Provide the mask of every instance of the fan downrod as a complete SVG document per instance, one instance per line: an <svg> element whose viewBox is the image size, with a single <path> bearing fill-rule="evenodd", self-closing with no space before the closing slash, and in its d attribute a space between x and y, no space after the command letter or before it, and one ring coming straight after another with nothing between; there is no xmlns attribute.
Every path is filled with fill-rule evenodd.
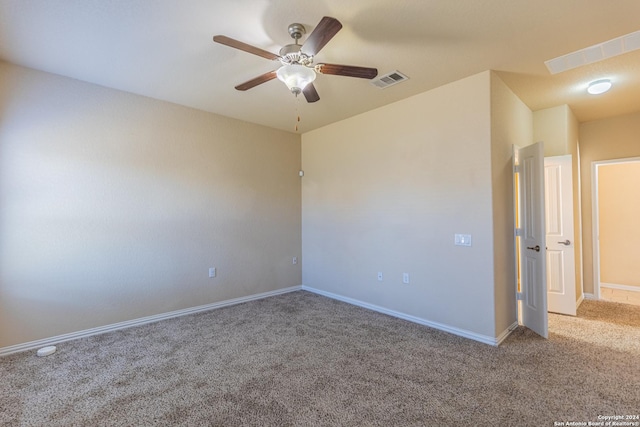
<svg viewBox="0 0 640 427"><path fill-rule="evenodd" d="M281 48L279 52L281 58L280 61L284 64L298 64L306 66L310 66L313 61L313 57L305 54L301 50L302 46L299 44L299 40L306 31L305 27L299 23L293 23L288 26L288 31L290 35L295 41L295 43L286 45Z"/></svg>

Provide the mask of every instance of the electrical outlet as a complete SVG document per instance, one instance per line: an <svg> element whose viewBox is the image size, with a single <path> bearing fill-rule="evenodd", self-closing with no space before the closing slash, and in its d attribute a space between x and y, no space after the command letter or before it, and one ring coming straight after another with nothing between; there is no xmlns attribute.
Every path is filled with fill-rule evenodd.
<svg viewBox="0 0 640 427"><path fill-rule="evenodd" d="M382 272L378 272L377 275L377 280L379 281L383 281L383 274Z"/></svg>
<svg viewBox="0 0 640 427"><path fill-rule="evenodd" d="M216 268L214 267L210 267L209 270L209 278L215 278L216 276Z"/></svg>
<svg viewBox="0 0 640 427"><path fill-rule="evenodd" d="M409 277L409 273L403 273L403 283L405 284L409 284L410 282Z"/></svg>
<svg viewBox="0 0 640 427"><path fill-rule="evenodd" d="M295 255L292 259L292 264L294 265L298 264L298 259Z"/></svg>

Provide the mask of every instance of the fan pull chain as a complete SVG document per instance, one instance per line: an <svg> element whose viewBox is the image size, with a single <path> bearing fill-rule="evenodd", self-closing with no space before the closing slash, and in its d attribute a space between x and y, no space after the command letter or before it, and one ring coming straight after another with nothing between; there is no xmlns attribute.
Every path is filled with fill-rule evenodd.
<svg viewBox="0 0 640 427"><path fill-rule="evenodd" d="M295 131L298 132L299 130L300 116L299 109L300 101L298 96L296 96L296 116L297 118L295 126Z"/></svg>

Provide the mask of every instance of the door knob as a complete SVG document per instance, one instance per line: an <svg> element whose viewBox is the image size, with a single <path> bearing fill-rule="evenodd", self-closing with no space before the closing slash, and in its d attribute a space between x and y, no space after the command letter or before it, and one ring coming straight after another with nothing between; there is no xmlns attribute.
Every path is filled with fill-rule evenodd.
<svg viewBox="0 0 640 427"><path fill-rule="evenodd" d="M568 240L566 240L562 242L558 242L558 244L562 244L566 246L569 246L571 244L570 240L566 239Z"/></svg>
<svg viewBox="0 0 640 427"><path fill-rule="evenodd" d="M534 247L527 247L527 249L531 250L535 250L536 252L540 252L540 247L541 246L537 245Z"/></svg>

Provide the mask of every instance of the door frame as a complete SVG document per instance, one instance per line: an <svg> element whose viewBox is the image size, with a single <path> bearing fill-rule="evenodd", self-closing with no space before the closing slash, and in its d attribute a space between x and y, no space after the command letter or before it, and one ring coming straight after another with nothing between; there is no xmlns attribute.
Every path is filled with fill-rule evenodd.
<svg viewBox="0 0 640 427"><path fill-rule="evenodd" d="M640 162L640 157L632 157L628 158L621 158L617 159L593 161L591 162L592 194L592 240L593 288L593 299L600 300L600 288L601 284L600 275L600 255L599 232L599 209L598 186L598 172L600 166Z"/></svg>

